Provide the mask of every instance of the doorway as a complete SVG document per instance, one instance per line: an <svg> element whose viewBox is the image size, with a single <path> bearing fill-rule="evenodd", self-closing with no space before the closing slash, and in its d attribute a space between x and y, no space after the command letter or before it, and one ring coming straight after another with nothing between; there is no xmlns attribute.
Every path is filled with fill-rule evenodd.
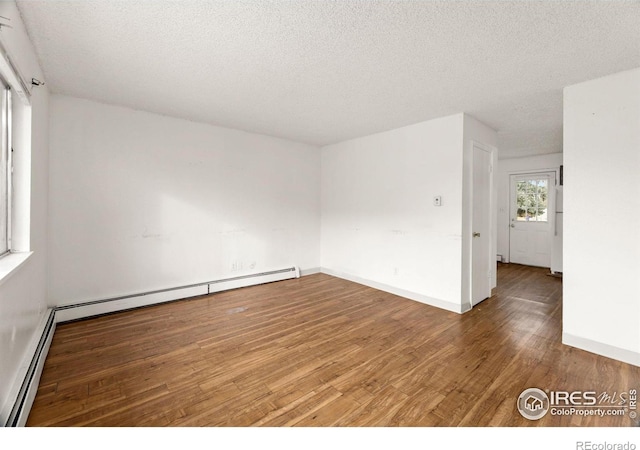
<svg viewBox="0 0 640 450"><path fill-rule="evenodd" d="M516 174L510 176L509 257L511 263L548 268L551 267L553 236L555 221L555 195L556 173L552 171L534 173Z"/></svg>

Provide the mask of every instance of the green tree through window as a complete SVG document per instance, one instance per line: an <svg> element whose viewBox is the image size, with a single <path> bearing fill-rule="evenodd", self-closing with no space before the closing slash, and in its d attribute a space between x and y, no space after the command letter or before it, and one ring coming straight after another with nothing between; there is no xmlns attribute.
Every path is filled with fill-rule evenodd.
<svg viewBox="0 0 640 450"><path fill-rule="evenodd" d="M547 221L547 212L548 206L547 202L548 196L548 179L530 179L517 181L516 189L517 197L517 215L516 219L519 221Z"/></svg>

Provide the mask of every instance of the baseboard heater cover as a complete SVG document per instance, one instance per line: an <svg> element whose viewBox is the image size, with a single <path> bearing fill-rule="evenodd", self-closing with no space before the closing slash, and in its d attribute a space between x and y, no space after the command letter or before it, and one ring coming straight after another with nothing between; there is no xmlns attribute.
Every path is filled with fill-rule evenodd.
<svg viewBox="0 0 640 450"><path fill-rule="evenodd" d="M56 307L56 322L60 323L109 313L177 300L240 288L300 277L300 271L297 266L288 268L252 274L182 286L104 299L73 304Z"/></svg>
<svg viewBox="0 0 640 450"><path fill-rule="evenodd" d="M55 309L50 309L40 338L32 358L13 406L9 414L5 423L5 427L20 427L25 425L35 397L45 361L54 333L56 325L55 314Z"/></svg>
<svg viewBox="0 0 640 450"><path fill-rule="evenodd" d="M212 281L191 285L165 289L107 299L60 306L50 309L42 333L11 410L4 423L4 427L19 427L25 425L35 397L44 364L53 336L57 323L133 308L228 290L300 277L300 270L296 267L289 268Z"/></svg>

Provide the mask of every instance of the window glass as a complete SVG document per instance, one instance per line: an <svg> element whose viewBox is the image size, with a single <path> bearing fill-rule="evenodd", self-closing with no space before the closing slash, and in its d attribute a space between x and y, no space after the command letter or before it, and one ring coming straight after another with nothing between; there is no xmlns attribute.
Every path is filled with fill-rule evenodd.
<svg viewBox="0 0 640 450"><path fill-rule="evenodd" d="M547 212L548 202L548 186L549 182L548 178L532 178L524 180L518 180L516 183L517 207L516 221L541 222L548 222L548 216Z"/></svg>

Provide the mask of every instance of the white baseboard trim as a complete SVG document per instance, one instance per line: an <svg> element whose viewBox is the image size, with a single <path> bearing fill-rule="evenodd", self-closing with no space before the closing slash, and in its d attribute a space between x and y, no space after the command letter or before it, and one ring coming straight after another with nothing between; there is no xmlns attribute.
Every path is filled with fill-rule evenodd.
<svg viewBox="0 0 640 450"><path fill-rule="evenodd" d="M320 272L357 283L412 300L459 314L465 312L465 306L447 301L430 297L410 291L356 276L343 272L322 267Z"/></svg>
<svg viewBox="0 0 640 450"><path fill-rule="evenodd" d="M574 347L596 354L637 366L640 366L640 353L598 342L592 340L567 333L562 333L562 343Z"/></svg>
<svg viewBox="0 0 640 450"><path fill-rule="evenodd" d="M28 353L33 355L28 365L23 372L18 378L23 380L7 415L3 414L6 419L4 425L6 427L21 427L25 425L38 389L40 379L46 358L52 341L56 326L55 313L55 309L49 309L41 321L35 333L34 348Z"/></svg>
<svg viewBox="0 0 640 450"><path fill-rule="evenodd" d="M199 296L240 288L300 277L300 270L296 267L283 269L206 282L192 285L134 294L113 298L90 301L56 307L56 322L58 323L81 319L115 312Z"/></svg>
<svg viewBox="0 0 640 450"><path fill-rule="evenodd" d="M321 268L319 267L315 267L311 268L305 269L300 269L300 274L301 276L305 276L315 274L321 273Z"/></svg>

